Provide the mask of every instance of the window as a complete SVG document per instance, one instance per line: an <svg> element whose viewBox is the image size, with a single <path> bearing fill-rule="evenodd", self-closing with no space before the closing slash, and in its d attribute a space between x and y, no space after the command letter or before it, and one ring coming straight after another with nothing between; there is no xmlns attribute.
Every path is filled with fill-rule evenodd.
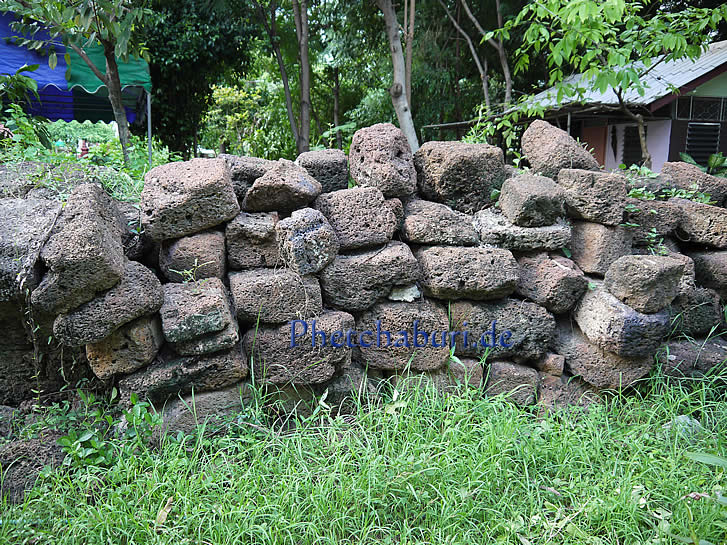
<svg viewBox="0 0 727 545"><path fill-rule="evenodd" d="M691 119L691 97L680 97L677 99L676 110L676 117L679 119Z"/></svg>
<svg viewBox="0 0 727 545"><path fill-rule="evenodd" d="M718 98L693 97L692 102L692 112L691 119L703 121L714 121L719 122L722 108L722 100Z"/></svg>
<svg viewBox="0 0 727 545"><path fill-rule="evenodd" d="M677 119L701 121L711 121L716 122L723 121L727 121L727 98L710 97L685 96L677 98L675 107L673 111Z"/></svg>
<svg viewBox="0 0 727 545"><path fill-rule="evenodd" d="M688 129L686 147L686 152L695 159L696 162L705 166L710 155L717 152L719 148L720 132L720 123L709 123L689 122Z"/></svg>
<svg viewBox="0 0 727 545"><path fill-rule="evenodd" d="M624 130L623 157L622 162L627 166L635 164L640 165L642 161L642 154L640 141L637 126L626 126ZM648 127L643 127L647 132Z"/></svg>

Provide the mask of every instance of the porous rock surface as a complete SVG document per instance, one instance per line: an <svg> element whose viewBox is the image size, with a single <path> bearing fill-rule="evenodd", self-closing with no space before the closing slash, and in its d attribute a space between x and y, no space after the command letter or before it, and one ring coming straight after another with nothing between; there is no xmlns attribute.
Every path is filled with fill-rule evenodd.
<svg viewBox="0 0 727 545"><path fill-rule="evenodd" d="M126 404L132 392L161 406L172 403L165 426L191 427L193 419L183 417L180 400L193 401L198 394L204 418L232 412L253 381L281 401L281 412L305 403L315 408L321 394L333 412L351 410L350 393L376 403L383 380L401 388L432 384L442 393L454 394L470 387L545 411L600 402L602 390L624 390L649 374L657 359L669 380L700 377L723 365L725 348L717 338L726 331L723 308L727 300L727 219L721 181L680 164L669 164L659 176L634 178L599 170L594 158L574 139L547 122L535 121L525 132L521 145L531 170L519 170L504 163L502 151L494 145L427 141L413 156L403 132L389 123L357 130L348 159L340 150L306 151L294 162L230 156L173 163L149 171L139 206L114 202L99 185L73 182L66 206L53 201L58 195L29 188L24 180L0 184L15 192L0 201L0 301L0 403L16 408L37 399L57 399L80 379L91 380L95 389L118 387ZM713 194L713 205L671 197L668 188L690 188L696 181L698 190ZM628 198L625 191L643 186L658 194L651 200ZM479 346L464 344L465 331ZM348 169L355 186L349 189Z"/></svg>
<svg viewBox="0 0 727 545"><path fill-rule="evenodd" d="M471 144L459 142L425 142L414 156L419 190L425 198L446 204L459 211L471 213L494 204L492 197L493 190L500 189L505 179L503 153L500 148L486 144Z"/></svg>
<svg viewBox="0 0 727 545"><path fill-rule="evenodd" d="M172 163L156 167L146 174L140 205L143 226L147 235L153 239L160 240L183 237L213 227L233 218L241 210L230 177L230 173L224 160L220 159L193 159L189 161Z"/></svg>

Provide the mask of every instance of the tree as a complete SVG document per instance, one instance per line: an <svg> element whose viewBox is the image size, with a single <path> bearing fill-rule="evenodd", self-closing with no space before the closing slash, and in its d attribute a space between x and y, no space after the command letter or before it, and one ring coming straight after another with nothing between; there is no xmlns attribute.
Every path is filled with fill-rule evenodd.
<svg viewBox="0 0 727 545"><path fill-rule="evenodd" d="M152 123L154 132L170 149L181 153L184 158L189 158L195 151L202 120L210 103L214 86L227 72L241 72L248 66L250 57L250 44L253 38L254 27L250 21L251 13L241 8L233 11L227 5L208 5L197 0L153 0L151 6L152 11L145 19L143 29L144 39L150 54L150 68L154 99L152 110Z"/></svg>
<svg viewBox="0 0 727 545"><path fill-rule="evenodd" d="M291 129L298 153L308 151L310 147L311 93L309 50L308 46L309 36L308 13L307 0L293 0L292 4L298 50L298 56L300 63L300 104L298 120L294 110L288 73L280 45L280 38L278 30L278 0L271 0L267 6L263 6L259 0L254 0L258 14L268 36L271 47L279 68L284 88L287 112Z"/></svg>
<svg viewBox="0 0 727 545"><path fill-rule="evenodd" d="M658 10L644 18L643 9L651 3L631 0L537 0L524 8L515 19L505 25L503 33L517 26L526 26L515 67L516 72L526 70L534 59L544 59L549 69L549 85L555 87L557 102L582 100L586 91L613 92L619 102L619 109L637 124L641 147L643 164L648 167L651 163L646 138L643 113L625 99L626 91L635 91L643 97L647 87L644 77L662 63L685 58L696 59L707 47L717 26L727 18L727 4L713 9L689 7L681 11L672 13ZM506 131L523 115L533 116L543 113L544 106L533 101L530 95L521 100L518 109L499 119L493 128ZM571 72L579 73L581 77L567 79ZM498 32L488 32L486 38L494 37Z"/></svg>
<svg viewBox="0 0 727 545"><path fill-rule="evenodd" d="M450 12L443 0L439 0L439 2L442 7L455 28L463 37L466 41L470 50L473 60L476 65L480 75L485 103L485 111L489 114L491 108L491 104L489 92L489 85L487 71L487 62L485 58L485 66L482 65L473 42L469 35L457 21L455 17Z"/></svg>
<svg viewBox="0 0 727 545"><path fill-rule="evenodd" d="M504 39L502 35L496 37L488 35L472 12L466 0L461 0L462 5L467 15L482 36L483 41L489 44L496 50L501 66L505 83L505 105L509 105L512 99L512 91L513 83L507 55L504 43ZM495 0L495 4L498 29L504 28L504 22L501 4L500 0Z"/></svg>
<svg viewBox="0 0 727 545"><path fill-rule="evenodd" d="M32 1L20 0L0 0L0 11L6 12L11 11L21 16L23 20L13 23L13 29L20 33L19 44L28 46L32 49L49 48L49 66L55 67L58 55L54 50L53 41L60 38L65 46L70 48L79 55L109 91L109 98L117 125L125 163L128 163L129 127L123 103L117 58L126 62L131 54L148 59L147 51L139 40L138 28L147 12L145 0L88 0L72 3L55 0ZM105 71L96 66L87 54L88 46L95 43L102 45L106 62ZM48 32L50 39L37 38L39 32Z"/></svg>
<svg viewBox="0 0 727 545"><path fill-rule="evenodd" d="M401 129L404 133L413 152L417 151L419 147L418 139L414 125L410 108L406 94L406 67L399 34L399 28L395 11L392 4L392 0L376 0L377 5L384 15L386 31L391 53L393 70L393 84L389 90Z"/></svg>

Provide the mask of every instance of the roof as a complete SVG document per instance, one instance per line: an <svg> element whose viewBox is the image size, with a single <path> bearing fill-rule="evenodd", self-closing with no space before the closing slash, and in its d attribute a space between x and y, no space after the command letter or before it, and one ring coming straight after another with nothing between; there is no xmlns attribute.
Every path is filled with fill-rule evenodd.
<svg viewBox="0 0 727 545"><path fill-rule="evenodd" d="M641 79L645 82L645 93L642 97L635 89L625 91L624 98L626 103L632 105L648 106L660 99L672 95L674 88L681 89L698 79L723 66L727 69L727 40L711 44L705 52L698 58L694 60L687 58L663 63L658 65ZM618 100L614 92L610 89L603 93L596 90L586 89L582 99L557 102L555 86L535 95L533 100L550 109L556 109L569 104L588 104L619 105ZM575 85L583 80L581 74L577 74L564 79L564 83Z"/></svg>

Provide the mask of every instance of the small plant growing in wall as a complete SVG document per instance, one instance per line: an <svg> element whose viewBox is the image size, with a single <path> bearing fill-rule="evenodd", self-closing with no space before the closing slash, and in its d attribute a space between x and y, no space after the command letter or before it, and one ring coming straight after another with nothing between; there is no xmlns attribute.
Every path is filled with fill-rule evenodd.
<svg viewBox="0 0 727 545"><path fill-rule="evenodd" d="M178 270L170 269L170 272L177 274L182 278L182 283L193 283L198 281L198 274L201 268L214 263L211 261L199 264L196 257L194 263L190 268L182 270Z"/></svg>

